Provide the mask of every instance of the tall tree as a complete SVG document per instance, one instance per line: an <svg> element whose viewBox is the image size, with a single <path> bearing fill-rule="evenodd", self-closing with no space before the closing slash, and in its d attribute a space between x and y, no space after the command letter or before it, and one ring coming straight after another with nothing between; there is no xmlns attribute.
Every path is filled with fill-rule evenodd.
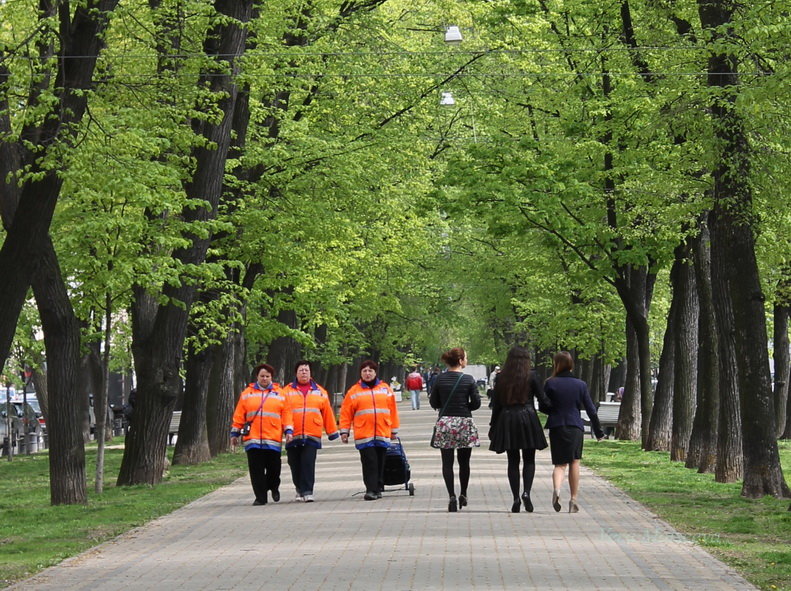
<svg viewBox="0 0 791 591"><path fill-rule="evenodd" d="M777 496L791 496L791 492L783 477L774 430L774 402L770 383L764 301L755 254L753 195L749 180L751 173L751 149L743 118L737 104L740 89L739 76L738 40L734 28L738 5L731 0L697 0L701 25L711 38L708 66L708 83L712 91L709 104L719 151L717 165L713 172L714 186L714 206L711 219L712 253L712 272L715 286L714 299L720 336L736 360L738 389L744 436L744 477L742 495L755 498L767 494Z"/></svg>
<svg viewBox="0 0 791 591"><path fill-rule="evenodd" d="M127 439L118 481L122 485L158 483L163 476L167 430L174 405L181 389L180 371L189 310L197 288L187 275L183 274L174 285L167 286L163 291L166 303L156 303L156 295L137 287L133 315L133 346L138 384L135 424ZM246 27L252 12L253 0L217 0L213 6L216 12L215 23L208 30L204 46L205 55L215 64L203 72L199 82L216 106L218 116L210 118L197 118L192 121L193 128L206 142L192 150L196 168L184 188L187 197L195 201L181 213L184 221L192 225L185 236L187 245L174 251L173 257L186 271L203 264L210 241L211 230L198 226L216 218L231 135L231 126L237 91L236 76L239 70L239 61L245 50Z"/></svg>

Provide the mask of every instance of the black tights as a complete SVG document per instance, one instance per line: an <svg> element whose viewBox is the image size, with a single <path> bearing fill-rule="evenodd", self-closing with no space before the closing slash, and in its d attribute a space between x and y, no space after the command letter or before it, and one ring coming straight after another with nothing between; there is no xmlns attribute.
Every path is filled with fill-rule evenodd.
<svg viewBox="0 0 791 591"><path fill-rule="evenodd" d="M521 450L524 462L521 476L523 481L520 483L520 450L506 450L508 461L508 466L507 471L509 483L514 500L518 500L520 496L520 484L523 484L523 489L525 493L530 494L535 473L535 449L527 449Z"/></svg>
<svg viewBox="0 0 791 591"><path fill-rule="evenodd" d="M460 494L466 496L470 475L470 461L472 448L460 448L456 450L458 459L459 467ZM454 479L454 449L441 449L442 467L442 473L449 496L455 496Z"/></svg>

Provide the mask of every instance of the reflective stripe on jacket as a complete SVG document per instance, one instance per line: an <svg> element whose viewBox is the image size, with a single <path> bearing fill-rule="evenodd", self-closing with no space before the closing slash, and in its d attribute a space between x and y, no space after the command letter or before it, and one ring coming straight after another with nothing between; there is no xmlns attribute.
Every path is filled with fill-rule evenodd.
<svg viewBox="0 0 791 591"><path fill-rule="evenodd" d="M333 440L339 437L337 425L327 391L311 379L310 389L305 396L298 388L296 382L287 385L281 391L290 405L294 421L294 431L292 443L287 444L287 448L303 445L310 445L321 449L322 437L322 431L326 432L329 439Z"/></svg>
<svg viewBox="0 0 791 591"><path fill-rule="evenodd" d="M345 396L341 407L340 420L341 434L349 434L351 428L354 432L355 446L358 449L375 446L380 447L389 447L391 438L395 436L400 425L395 397L391 388L384 382L377 380L373 387L369 387L360 380L348 390Z"/></svg>
<svg viewBox="0 0 791 591"><path fill-rule="evenodd" d="M251 422L249 435L242 437L245 450L253 448L281 451L283 433L293 431L292 411L286 399L276 386L263 391L257 383L251 383L241 394L234 413L231 432L232 437L239 437L245 422Z"/></svg>

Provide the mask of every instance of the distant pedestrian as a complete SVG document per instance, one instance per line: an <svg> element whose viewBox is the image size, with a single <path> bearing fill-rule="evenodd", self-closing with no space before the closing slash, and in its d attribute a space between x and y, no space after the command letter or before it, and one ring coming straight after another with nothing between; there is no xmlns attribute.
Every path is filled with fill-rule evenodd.
<svg viewBox="0 0 791 591"><path fill-rule="evenodd" d="M511 511L517 514L520 510L520 484L522 487L521 502L527 512L533 512L533 505L531 499L531 491L535 473L535 451L547 448L547 442L536 412L534 400L538 400L542 411L548 411L549 403L537 378L531 368L530 357L527 349L515 346L509 352L501 372L497 375L495 388L492 398L492 411L489 436L490 440L489 449L498 453L506 452L508 460L507 474L513 500ZM522 461L521 478L520 477L520 460Z"/></svg>
<svg viewBox="0 0 791 591"><path fill-rule="evenodd" d="M422 377L416 368L415 368L407 375L406 382L406 387L410 394L412 410L419 410L420 406L420 394L424 385Z"/></svg>
<svg viewBox="0 0 791 591"><path fill-rule="evenodd" d="M489 400L488 405L491 409L492 405L492 399L496 383L497 376L498 376L501 370L500 366L496 365L493 370L490 374L487 381L487 390L486 392L488 400Z"/></svg>
<svg viewBox="0 0 791 591"><path fill-rule="evenodd" d="M551 376L545 383L544 389L551 406L545 427L549 430L552 461L554 467L552 477L553 485L552 504L555 511L559 512L561 508L559 497L567 466L570 492L569 513L575 513L579 511L577 499L580 480L580 461L582 456L584 428L579 409L584 408L589 416L592 429L598 441L604 437L595 407L590 397L586 383L572 375L574 364L571 354L563 350L555 354L553 361L553 371Z"/></svg>
<svg viewBox="0 0 791 591"><path fill-rule="evenodd" d="M317 452L322 446L322 431L326 432L330 440L338 439L339 435L334 413L327 391L312 379L311 366L309 361L301 360L295 364L295 380L283 388L283 394L290 404L294 421L294 431L293 440L286 444L287 458L296 492L295 501L314 502L315 469Z"/></svg>
<svg viewBox="0 0 791 591"><path fill-rule="evenodd" d="M427 393L430 394L433 389L434 384L436 380L440 374L439 368L435 366L431 370L428 374L428 376L425 381L426 383Z"/></svg>
<svg viewBox="0 0 791 591"><path fill-rule="evenodd" d="M449 497L448 512L454 512L468 504L467 492L470 475L470 462L472 447L480 446L478 431L472 417L472 412L480 408L481 400L474 378L470 375L462 372L467 363L466 352L459 346L444 353L442 357L448 368L447 372L441 373L434 383L429 399L430 405L440 413L436 425L436 447L440 448L442 463L442 473ZM455 492L454 473L454 455L458 459L459 471L460 493L457 500Z"/></svg>
<svg viewBox="0 0 791 591"><path fill-rule="evenodd" d="M386 452L390 445L391 439L395 438L399 425L399 419L395 396L390 386L377 377L378 365L375 361L367 360L360 365L360 380L346 392L340 411L340 431L342 443L348 443L350 430L354 432L355 446L359 451L362 468L362 475L366 489L364 500L374 500L382 498L384 487L384 473Z"/></svg>
<svg viewBox="0 0 791 591"><path fill-rule="evenodd" d="M230 436L233 449L242 441L247 456L250 478L255 497L253 505L267 505L267 492L271 490L272 500L277 503L280 499L281 451L282 440L284 436L287 444L291 441L293 430L292 410L272 378L275 373L274 367L264 363L257 366L253 371L254 381L241 394L234 413Z"/></svg>

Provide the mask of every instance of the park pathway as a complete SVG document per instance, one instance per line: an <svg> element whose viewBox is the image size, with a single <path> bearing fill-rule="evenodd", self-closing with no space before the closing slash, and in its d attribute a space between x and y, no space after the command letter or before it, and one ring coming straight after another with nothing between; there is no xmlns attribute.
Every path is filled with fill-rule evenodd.
<svg viewBox="0 0 791 591"><path fill-rule="evenodd" d="M754 589L745 580L608 483L583 469L579 514L552 511L549 450L538 452L536 480L533 491L534 513L511 514L504 456L487 451L488 409L475 412L483 442L473 453L469 506L459 513L448 514L438 452L427 445L435 414L424 402L422 410L412 412L408 402L401 402L402 441L411 465L414 497L402 488L388 493L380 501L362 501L359 456L352 444L328 443L319 454L315 503L295 503L285 460L281 503L255 506L247 477L243 478L172 513L17 584L15 590L103 591L144 590L274 590L281 591L386 590L405 591L489 589L593 590L731 590Z"/></svg>

